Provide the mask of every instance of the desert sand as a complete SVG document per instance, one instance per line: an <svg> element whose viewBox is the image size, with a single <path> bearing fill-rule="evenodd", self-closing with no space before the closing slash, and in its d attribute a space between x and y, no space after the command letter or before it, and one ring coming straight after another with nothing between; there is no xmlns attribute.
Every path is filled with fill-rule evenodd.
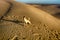
<svg viewBox="0 0 60 40"><path fill-rule="evenodd" d="M1 11L0 11L0 40L60 40L60 19L59 19L51 15L49 13L42 10L34 7L35 7L24 3L16 2L16 1L10 1L10 2L2 1L0 2L1 4L0 4L0 8L2 8L0 9ZM31 19L30 21L33 23L28 25L28 24L26 24L24 25L23 21L25 21L23 20L23 16L29 17ZM2 2L2 3L1 2ZM2 9L2 10L1 9Z"/></svg>
<svg viewBox="0 0 60 40"><path fill-rule="evenodd" d="M49 13L50 14L54 16L59 19L60 19L60 5L58 4L59 5L53 4L49 4L51 5L45 4L47 5L43 4L44 5L40 4L29 4L39 9Z"/></svg>

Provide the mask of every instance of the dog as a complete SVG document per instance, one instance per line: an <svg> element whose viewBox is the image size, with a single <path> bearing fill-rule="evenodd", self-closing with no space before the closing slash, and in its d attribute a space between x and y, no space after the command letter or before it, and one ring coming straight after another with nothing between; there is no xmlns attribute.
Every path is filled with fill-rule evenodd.
<svg viewBox="0 0 60 40"><path fill-rule="evenodd" d="M24 23L27 24L31 24L30 18L28 18L25 16L23 16Z"/></svg>

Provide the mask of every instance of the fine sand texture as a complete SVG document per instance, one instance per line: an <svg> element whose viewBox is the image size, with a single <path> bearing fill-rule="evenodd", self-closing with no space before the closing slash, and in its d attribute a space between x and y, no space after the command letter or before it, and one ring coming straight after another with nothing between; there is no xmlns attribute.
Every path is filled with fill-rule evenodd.
<svg viewBox="0 0 60 40"><path fill-rule="evenodd" d="M51 14L42 10L34 7L34 6L28 5L28 4L20 3L20 2L16 2L16 1L10 1L9 3L8 1L2 1L0 2L1 4L0 4L0 7L1 9L0 9L1 11L0 11L0 40L60 40L60 19L59 19L53 16L53 15L50 15ZM23 16L29 17L30 18L31 24L24 24ZM1 2L2 2L2 3Z"/></svg>

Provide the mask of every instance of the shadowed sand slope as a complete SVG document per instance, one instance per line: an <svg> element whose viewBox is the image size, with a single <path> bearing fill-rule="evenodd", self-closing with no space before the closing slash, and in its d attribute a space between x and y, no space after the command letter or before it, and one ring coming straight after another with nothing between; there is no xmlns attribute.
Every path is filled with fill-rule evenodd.
<svg viewBox="0 0 60 40"><path fill-rule="evenodd" d="M2 15L3 17L4 12L5 14L6 12L9 7L9 3L8 3L4 1L0 1L0 19Z"/></svg>
<svg viewBox="0 0 60 40"><path fill-rule="evenodd" d="M0 22L0 40L9 40L13 39L13 37L17 35L17 36L16 40L60 40L60 21L51 15L46 12L43 11L32 6L22 3L19 3L14 1L10 3L12 3L12 5L11 10L5 15L4 16L2 20ZM23 22L22 24L23 20L23 16L25 16L31 18L31 20L29 20L33 23L29 25L25 24L25 26Z"/></svg>

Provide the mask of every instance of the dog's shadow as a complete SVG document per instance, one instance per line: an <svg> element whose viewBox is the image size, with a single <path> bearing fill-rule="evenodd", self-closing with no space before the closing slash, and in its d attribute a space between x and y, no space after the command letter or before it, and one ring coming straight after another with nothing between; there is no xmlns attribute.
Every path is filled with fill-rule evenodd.
<svg viewBox="0 0 60 40"><path fill-rule="evenodd" d="M24 26L24 21L14 20L9 20L3 19L1 20L12 22L18 24L22 26Z"/></svg>

